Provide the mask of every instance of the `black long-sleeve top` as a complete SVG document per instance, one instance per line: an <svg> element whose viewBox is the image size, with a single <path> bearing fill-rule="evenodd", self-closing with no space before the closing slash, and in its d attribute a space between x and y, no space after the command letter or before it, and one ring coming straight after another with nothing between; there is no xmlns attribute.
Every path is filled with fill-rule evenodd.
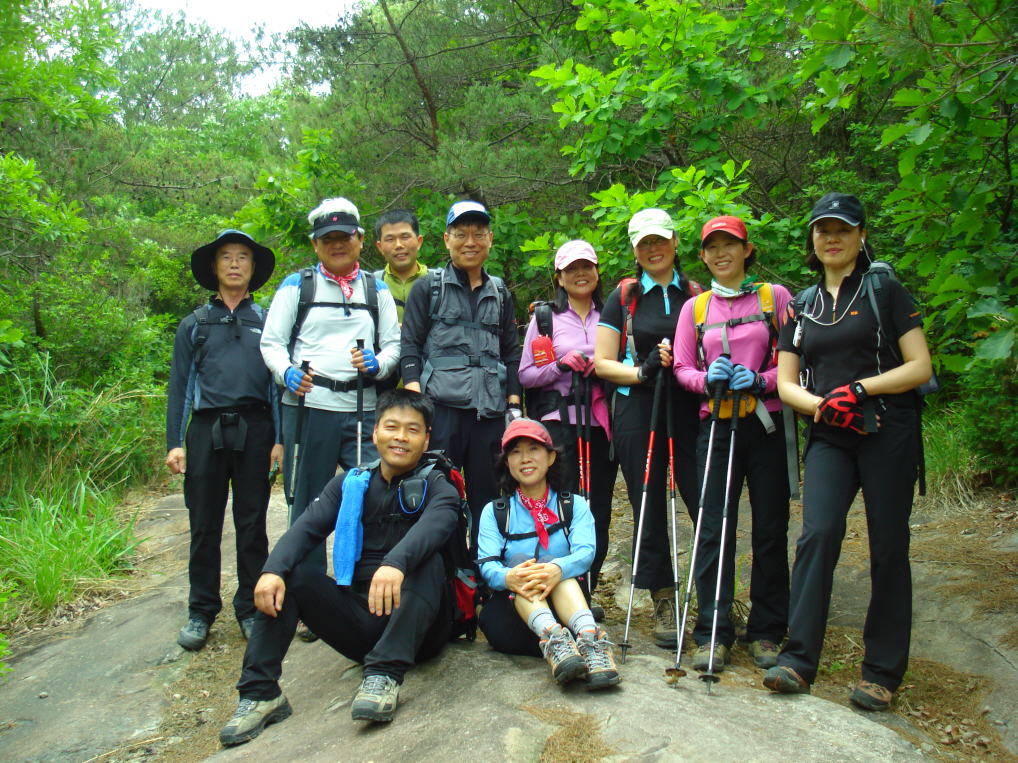
<svg viewBox="0 0 1018 763"><path fill-rule="evenodd" d="M430 277L418 279L407 298L404 310L401 337L401 371L404 383L419 382L423 361L423 351L427 338L430 323L429 306L431 295ZM507 368L506 396L522 395L522 388L518 378L518 371L522 354L514 305L511 293L506 289L507 298L500 297L502 302L500 311L501 327L499 342L501 361ZM475 320L479 294L490 277L485 270L481 271L481 287L471 289L468 272L452 266L459 283L463 286L470 302L473 316Z"/></svg>
<svg viewBox="0 0 1018 763"><path fill-rule="evenodd" d="M412 472L396 475L390 483L385 480L378 466L374 466L364 498L362 520L364 530L361 558L355 565L353 582L370 581L378 567L384 565L396 568L405 574L414 570L441 548L457 525L459 496L456 490L437 469L429 474L426 500L418 520L371 522L373 518L406 516L400 506L398 488L404 478L411 476ZM342 498L342 488L347 472L330 481L319 496L277 542L262 571L285 577L334 531Z"/></svg>

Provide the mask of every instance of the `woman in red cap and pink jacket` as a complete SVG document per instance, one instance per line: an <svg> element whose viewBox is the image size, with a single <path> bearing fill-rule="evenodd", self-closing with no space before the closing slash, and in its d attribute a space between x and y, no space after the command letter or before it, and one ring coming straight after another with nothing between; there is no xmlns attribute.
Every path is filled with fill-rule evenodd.
<svg viewBox="0 0 1018 763"><path fill-rule="evenodd" d="M779 646L787 631L789 599L789 574L787 552L790 488L782 405L777 395L776 339L792 295L782 286L754 282L746 273L757 257L742 220L729 215L711 219L702 229L700 256L712 274L711 291L684 303L676 326L674 374L681 387L706 396L700 410L697 461L703 507L694 574L700 611L692 635L698 648L692 664L693 669L720 672L729 661L736 636L729 614L735 590L735 543L739 501L744 480L748 483L752 516L752 570L750 582L751 609L747 625L748 648L756 666L765 670L776 664ZM731 467L727 526L722 544L722 524L729 465L732 402L730 390L753 402L741 407ZM729 399L715 425L709 472L705 475L707 452L711 437L713 399L720 384ZM713 623L718 574L721 578L716 629Z"/></svg>

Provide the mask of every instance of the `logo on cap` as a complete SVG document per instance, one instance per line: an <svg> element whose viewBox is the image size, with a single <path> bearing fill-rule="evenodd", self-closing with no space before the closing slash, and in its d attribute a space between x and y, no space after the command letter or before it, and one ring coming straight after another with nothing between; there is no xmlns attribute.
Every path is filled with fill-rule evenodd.
<svg viewBox="0 0 1018 763"><path fill-rule="evenodd" d="M840 201L832 201L831 203L831 207L834 208L840 208Z"/></svg>

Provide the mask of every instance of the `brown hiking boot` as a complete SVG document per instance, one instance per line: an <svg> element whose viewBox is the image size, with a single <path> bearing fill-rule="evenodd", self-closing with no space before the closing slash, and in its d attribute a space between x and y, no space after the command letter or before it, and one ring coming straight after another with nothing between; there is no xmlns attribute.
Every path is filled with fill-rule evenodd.
<svg viewBox="0 0 1018 763"><path fill-rule="evenodd" d="M587 670L585 660L578 650L576 643L570 631L558 623L540 641L541 649L551 669L553 680L560 685L584 675Z"/></svg>
<svg viewBox="0 0 1018 763"><path fill-rule="evenodd" d="M614 644L609 640L605 631L600 630L596 633L590 631L582 632L577 642L577 647L584 660L587 672L585 679L587 691L592 691L617 685L620 681L619 673L614 660L612 648Z"/></svg>
<svg viewBox="0 0 1018 763"><path fill-rule="evenodd" d="M675 607L675 591L670 588L663 588L652 592L652 600L655 606L653 619L654 623L654 636L656 645L663 648L670 649L676 648L678 643L677 622Z"/></svg>
<svg viewBox="0 0 1018 763"><path fill-rule="evenodd" d="M855 686L850 697L851 702L860 708L871 711L881 711L886 709L889 705L893 696L891 691L877 684L863 680Z"/></svg>
<svg viewBox="0 0 1018 763"><path fill-rule="evenodd" d="M786 666L775 666L767 671L762 682L764 687L772 691L783 693L810 694L810 685L803 680L794 670Z"/></svg>
<svg viewBox="0 0 1018 763"><path fill-rule="evenodd" d="M692 660L692 669L701 672L706 672L710 666L716 674L724 671L726 665L731 662L731 649L719 643L715 643L713 661L711 666L711 653L710 642L699 646Z"/></svg>
<svg viewBox="0 0 1018 763"><path fill-rule="evenodd" d="M749 646L748 651L753 660L754 665L758 668L767 670L776 666L780 649L775 643L765 639L752 641Z"/></svg>

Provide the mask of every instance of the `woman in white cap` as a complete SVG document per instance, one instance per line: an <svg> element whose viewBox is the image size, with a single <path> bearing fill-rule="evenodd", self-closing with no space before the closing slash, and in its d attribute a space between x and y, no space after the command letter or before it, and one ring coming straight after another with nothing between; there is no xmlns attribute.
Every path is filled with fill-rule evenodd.
<svg viewBox="0 0 1018 763"><path fill-rule="evenodd" d="M860 487L863 493L869 538L872 592L863 632L865 652L861 667L862 678L849 697L854 704L869 711L887 708L907 669L911 629L911 577L909 559L909 520L921 458L915 389L931 380L932 366L918 309L902 285L887 274L886 265L876 266L867 239L864 208L856 197L833 192L822 197L810 214L806 264L820 275L819 283L796 297L778 341L778 391L783 401L808 418L804 456L803 522L792 573L788 640L763 682L768 689L786 693L808 693L815 679L827 623L834 571L846 529L846 515Z"/></svg>
<svg viewBox="0 0 1018 763"><path fill-rule="evenodd" d="M636 261L636 278L625 279L607 298L597 332L595 354L597 376L618 386L614 395L612 443L622 469L634 513L634 522L638 523L647 460L655 382L659 374L673 363L670 344L683 303L703 290L687 278L676 259L678 241L670 215L662 209L645 209L634 215L629 224L629 235ZM674 591L675 578L668 532L669 521L665 491L668 456L665 406L662 402L647 488L646 514L634 583L636 587L650 590L654 606L654 637L658 646L673 650L678 644ZM695 514L697 504L696 445L700 401L697 396L678 387L669 372L665 381L672 399L676 485L688 510Z"/></svg>
<svg viewBox="0 0 1018 763"><path fill-rule="evenodd" d="M600 569L607 553L611 515L611 505L618 464L611 456L609 416L603 386L594 374L594 344L603 303L596 251L587 241L573 240L559 248L554 259L555 300L553 304L538 303L525 337L519 376L521 384L533 391L528 398L528 417L542 421L552 435L556 448L562 449L563 487L573 493L588 495L596 529L596 550L589 574L589 591L595 590ZM575 402L577 389L582 399L578 418ZM603 618L603 609L594 605L595 617ZM581 483L580 464L584 467L585 482ZM578 453L581 437L585 452ZM577 424L585 427L581 432L576 429Z"/></svg>

